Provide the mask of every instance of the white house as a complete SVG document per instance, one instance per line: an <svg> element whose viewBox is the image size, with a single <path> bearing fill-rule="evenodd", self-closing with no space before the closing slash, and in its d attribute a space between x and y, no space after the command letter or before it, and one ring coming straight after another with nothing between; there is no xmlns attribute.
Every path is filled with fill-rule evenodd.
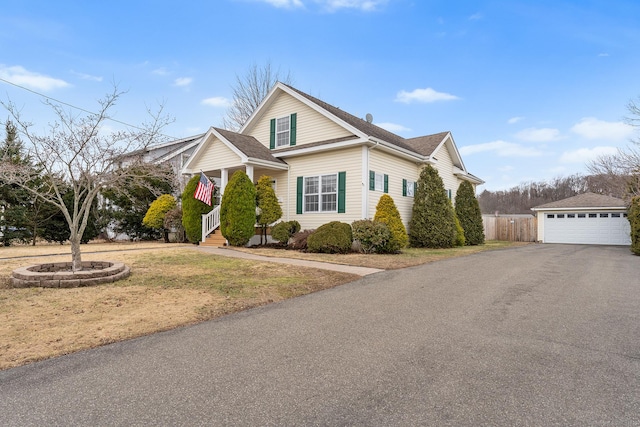
<svg viewBox="0 0 640 427"><path fill-rule="evenodd" d="M406 139L390 132L283 83L277 83L238 133L212 127L199 139L199 143L182 168L184 174L204 173L219 182L222 194L229 178L236 170L243 170L255 183L262 174L273 177L275 190L283 209L283 220L297 220L304 229L313 229L331 221L352 222L359 219L372 218L380 196L387 193L393 198L406 226L411 217L415 184L424 165L431 164L437 169L450 198L454 197L460 183L465 180L477 185L484 182L467 171L450 132ZM218 224L211 218L202 234L209 234Z"/></svg>

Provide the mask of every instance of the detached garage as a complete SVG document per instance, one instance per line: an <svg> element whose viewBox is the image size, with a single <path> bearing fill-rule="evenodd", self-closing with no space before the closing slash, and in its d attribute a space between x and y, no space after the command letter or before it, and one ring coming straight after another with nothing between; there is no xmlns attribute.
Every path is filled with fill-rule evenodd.
<svg viewBox="0 0 640 427"><path fill-rule="evenodd" d="M593 244L610 245L631 245L630 226L627 216L627 207L624 201L617 198L591 193L585 193L576 196L531 208L537 215L537 230L538 240L544 243Z"/></svg>

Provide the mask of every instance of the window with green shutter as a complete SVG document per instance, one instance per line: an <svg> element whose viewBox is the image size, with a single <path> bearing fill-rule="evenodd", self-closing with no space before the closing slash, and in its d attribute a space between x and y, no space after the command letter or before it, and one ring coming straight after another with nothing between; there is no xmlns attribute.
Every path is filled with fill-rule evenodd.
<svg viewBox="0 0 640 427"><path fill-rule="evenodd" d="M345 213L346 209L346 172L339 172L339 173L311 176L297 177L296 200L296 214L322 212L330 212Z"/></svg>
<svg viewBox="0 0 640 427"><path fill-rule="evenodd" d="M373 171L369 171L369 190L374 191L383 191L384 193L388 193L388 175L380 173Z"/></svg>
<svg viewBox="0 0 640 427"><path fill-rule="evenodd" d="M287 146L295 146L297 137L297 113L292 114L287 116L271 119L270 124L270 149Z"/></svg>

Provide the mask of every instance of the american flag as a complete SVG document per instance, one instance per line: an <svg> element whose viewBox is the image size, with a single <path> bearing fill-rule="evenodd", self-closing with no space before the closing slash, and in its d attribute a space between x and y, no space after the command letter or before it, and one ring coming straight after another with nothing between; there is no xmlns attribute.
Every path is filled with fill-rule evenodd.
<svg viewBox="0 0 640 427"><path fill-rule="evenodd" d="M194 198L203 202L211 206L212 204L212 193L214 189L214 185L201 171L200 178L198 183L194 194Z"/></svg>

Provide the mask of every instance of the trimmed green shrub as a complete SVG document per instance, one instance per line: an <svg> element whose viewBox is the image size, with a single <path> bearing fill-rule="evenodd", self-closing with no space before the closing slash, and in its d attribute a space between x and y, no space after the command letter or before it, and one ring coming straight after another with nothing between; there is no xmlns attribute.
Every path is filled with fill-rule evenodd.
<svg viewBox="0 0 640 427"><path fill-rule="evenodd" d="M357 220L352 223L352 227L353 239L359 243L360 251L367 254L374 253L390 253L393 245L390 245L394 240L391 232L385 223L366 219L364 220ZM395 247L397 251L397 245Z"/></svg>
<svg viewBox="0 0 640 427"><path fill-rule="evenodd" d="M632 198L630 206L628 212L628 219L630 223L631 233L631 251L636 255L640 255L640 195Z"/></svg>
<svg viewBox="0 0 640 427"><path fill-rule="evenodd" d="M387 194L382 194L376 207L376 212L374 217L374 221L380 222L385 224L391 233L393 239L389 242L389 246L386 250L387 253L394 253L408 245L408 236L399 212L391 196Z"/></svg>
<svg viewBox="0 0 640 427"><path fill-rule="evenodd" d="M282 218L282 210L272 186L272 177L264 175L266 176L261 176L256 184L256 205L258 208L259 213L256 218L257 222L261 227L261 245L263 242L263 237L266 244L266 236L267 226Z"/></svg>
<svg viewBox="0 0 640 427"><path fill-rule="evenodd" d="M186 185L181 196L182 208L182 223L189 241L196 244L202 239L202 215L210 212L214 208L193 197L200 178L199 174L191 178Z"/></svg>
<svg viewBox="0 0 640 427"><path fill-rule="evenodd" d="M271 237L274 239L279 241L282 245L287 245L290 238L296 233L300 230L300 225L298 221L292 220L294 221L286 221L280 222L273 226L271 230Z"/></svg>
<svg viewBox="0 0 640 427"><path fill-rule="evenodd" d="M163 194L152 202L142 221L145 226L156 229L164 229L164 221L166 213L175 208L177 204L175 197L169 194Z"/></svg>
<svg viewBox="0 0 640 427"><path fill-rule="evenodd" d="M442 248L449 248L453 246L456 234L453 208L445 190L443 182L435 168L430 165L427 165L422 169L415 194L409 235L411 245L415 247Z"/></svg>
<svg viewBox="0 0 640 427"><path fill-rule="evenodd" d="M463 181L460 185L456 193L455 202L455 212L460 223L464 231L465 245L479 245L484 244L485 238L481 211L478 200L475 196L473 185L467 181Z"/></svg>
<svg viewBox="0 0 640 427"><path fill-rule="evenodd" d="M455 222L456 234L454 245L459 247L465 245L465 232L456 214L454 217Z"/></svg>
<svg viewBox="0 0 640 427"><path fill-rule="evenodd" d="M238 170L233 174L226 187L221 201L220 216L221 225L220 226L222 235L227 239L230 245L235 246L242 246L246 245L255 233L256 215L256 191L255 187L247 175L244 171Z"/></svg>
<svg viewBox="0 0 640 427"><path fill-rule="evenodd" d="M350 252L353 239L351 225L337 221L334 221L321 226L312 234L307 239L308 251L320 253L346 253Z"/></svg>

